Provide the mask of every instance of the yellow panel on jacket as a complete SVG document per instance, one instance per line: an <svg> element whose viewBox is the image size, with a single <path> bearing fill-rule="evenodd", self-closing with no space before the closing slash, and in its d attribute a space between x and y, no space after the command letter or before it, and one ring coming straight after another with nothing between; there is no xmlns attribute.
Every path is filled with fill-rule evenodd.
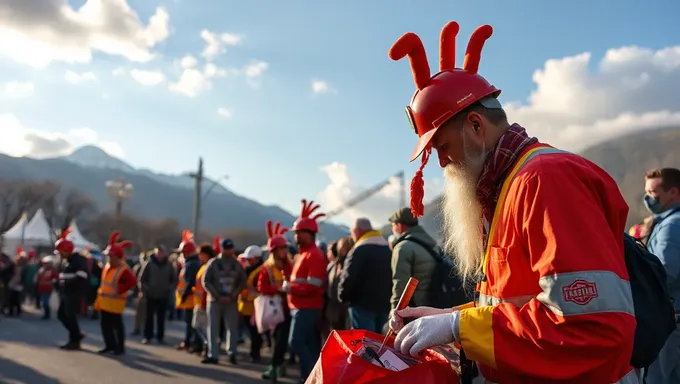
<svg viewBox="0 0 680 384"><path fill-rule="evenodd" d="M239 296L238 303L238 310L242 315L247 316L252 316L254 313L254 299L258 296L257 285L257 280L261 267L261 265L252 271L249 275L247 281L246 287Z"/></svg>

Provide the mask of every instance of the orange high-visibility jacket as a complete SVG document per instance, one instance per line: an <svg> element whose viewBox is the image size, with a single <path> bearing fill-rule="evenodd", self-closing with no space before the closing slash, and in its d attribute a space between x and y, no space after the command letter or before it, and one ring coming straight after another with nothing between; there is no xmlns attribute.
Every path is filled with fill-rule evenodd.
<svg viewBox="0 0 680 384"><path fill-rule="evenodd" d="M98 290L94 306L96 310L117 314L123 314L126 305L128 294L127 289L124 293L120 293L119 284L121 279L127 272L132 273L127 264L123 264L117 267L113 267L107 263L102 272L102 277L100 286Z"/></svg>
<svg viewBox="0 0 680 384"><path fill-rule="evenodd" d="M478 287L480 296L476 307L460 311L459 336L467 357L478 362L481 372L488 381L503 383L627 383L637 377L629 364L636 325L631 291L623 253L623 235L628 208L613 179L604 171L584 158L554 149L543 144L535 144L523 151L504 182L490 228L483 268L486 277Z"/></svg>
<svg viewBox="0 0 680 384"><path fill-rule="evenodd" d="M184 302L181 301L183 293L187 285L186 279L185 278L186 266L183 266L180 272L175 294L176 300L176 309L193 309L195 304L195 299L193 293L189 294L187 298Z"/></svg>

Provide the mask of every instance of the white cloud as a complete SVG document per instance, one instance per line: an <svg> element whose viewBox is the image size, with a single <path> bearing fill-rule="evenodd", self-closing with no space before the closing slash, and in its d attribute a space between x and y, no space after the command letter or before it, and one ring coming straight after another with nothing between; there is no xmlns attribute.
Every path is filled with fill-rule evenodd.
<svg viewBox="0 0 680 384"><path fill-rule="evenodd" d="M313 92L313 93L317 94L336 93L336 89L335 91L326 81L318 80L314 80L311 84L311 88Z"/></svg>
<svg viewBox="0 0 680 384"><path fill-rule="evenodd" d="M254 61L244 67L243 72L247 78L253 78L261 76L269 67L269 63L262 61Z"/></svg>
<svg viewBox="0 0 680 384"><path fill-rule="evenodd" d="M187 55L180 59L179 64L181 68L192 68L196 66L197 64L197 59L191 55Z"/></svg>
<svg viewBox="0 0 680 384"><path fill-rule="evenodd" d="M2 91L3 96L10 99L18 99L30 97L34 94L35 88L34 84L31 82L8 82L3 86Z"/></svg>
<svg viewBox="0 0 680 384"><path fill-rule="evenodd" d="M169 14L162 8L157 8L145 26L127 0L87 0L80 8L74 9L66 0L48 0L34 1L10 0L0 2L0 54L18 62L37 68L44 68L54 61L60 61L70 63L83 63L90 62L95 51L111 55L122 56L131 61L146 62L154 58L154 53L150 50L169 36Z"/></svg>
<svg viewBox="0 0 680 384"><path fill-rule="evenodd" d="M194 67L189 67L184 69L177 82L170 84L169 89L174 92L193 98L206 91L211 89L215 78L227 77L227 70L218 67L212 63L207 63L202 70Z"/></svg>
<svg viewBox="0 0 680 384"><path fill-rule="evenodd" d="M680 98L677 91L680 87L680 46L657 50L635 47L626 47L608 50L594 71L590 71L592 54L586 53L561 59L547 60L543 68L534 72L533 79L536 87L525 103L511 102L504 105L511 122L515 121L526 127L529 133L550 144L567 150L578 151L594 144L633 132L669 126L680 127ZM357 187L344 164L334 163L322 169L329 175L330 183L320 194L320 200L331 210L364 189ZM348 210L342 218L368 217L380 223L384 223L390 212L397 208L398 189L395 183L361 204ZM441 183L426 182L425 197L430 199L440 195L442 190ZM329 88L322 80L312 84L312 89L321 93ZM410 181L410 175L407 175L407 186ZM431 161L430 167L438 166Z"/></svg>
<svg viewBox="0 0 680 384"><path fill-rule="evenodd" d="M200 34L205 43L205 47L202 54L207 60L211 60L215 57L226 52L226 46L232 46L240 44L243 39L242 35L231 33L223 33L219 34L206 30L202 30Z"/></svg>
<svg viewBox="0 0 680 384"><path fill-rule="evenodd" d="M160 84L165 81L165 76L162 72L158 71L141 70L135 69L130 70L130 76L136 81L140 84L146 86L155 86Z"/></svg>
<svg viewBox="0 0 680 384"><path fill-rule="evenodd" d="M542 69L535 71L533 77L536 88L525 103L505 103L505 108L511 121L515 121L526 127L531 134L548 143L568 150L577 151L597 143L640 130L671 126L680 126L680 99L676 90L680 88L680 46L654 50L632 46L608 50L594 71L590 71L592 54L586 53L560 59L547 60Z"/></svg>
<svg viewBox="0 0 680 384"><path fill-rule="evenodd" d="M70 70L66 70L64 77L67 82L74 84L81 84L87 82L92 82L97 80L96 75L92 72L88 72L78 73Z"/></svg>
<svg viewBox="0 0 680 384"><path fill-rule="evenodd" d="M217 114L225 118L231 118L232 116L232 111L226 108L221 107L217 109Z"/></svg>
<svg viewBox="0 0 680 384"><path fill-rule="evenodd" d="M375 228L379 228L388 222L388 218L400 207L402 191L401 182L396 175L386 179L387 183L377 192L362 202L346 210L340 215L332 219L347 222L360 217L368 217ZM367 186L359 185L353 180L346 164L335 162L320 168L327 176L330 182L318 196L318 201L326 212L336 209L363 192L375 187L375 185ZM425 190L425 197L432 199L440 194L442 183L436 179L426 183ZM409 199L408 188L410 184L410 176L406 175L404 182L405 194L404 198ZM404 202L408 206L408 199ZM376 180L376 184L381 181Z"/></svg>
<svg viewBox="0 0 680 384"><path fill-rule="evenodd" d="M72 152L75 148L85 145L94 145L98 146L111 155L120 158L124 157L125 153L119 144L101 139L95 130L86 127L71 129L63 133L48 132L24 127L16 116L9 114L0 114L0 124L3 128L3 140L0 140L0 152L15 156L25 156L37 158L46 158L66 155Z"/></svg>

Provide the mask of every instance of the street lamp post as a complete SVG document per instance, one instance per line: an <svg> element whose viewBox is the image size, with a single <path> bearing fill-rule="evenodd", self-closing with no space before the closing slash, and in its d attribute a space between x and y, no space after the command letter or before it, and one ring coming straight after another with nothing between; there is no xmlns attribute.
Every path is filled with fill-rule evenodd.
<svg viewBox="0 0 680 384"><path fill-rule="evenodd" d="M132 184L126 182L122 179L117 180L110 180L105 183L106 188L109 195L115 202L115 213L116 217L120 217L122 210L123 202L128 199L132 197L133 189Z"/></svg>

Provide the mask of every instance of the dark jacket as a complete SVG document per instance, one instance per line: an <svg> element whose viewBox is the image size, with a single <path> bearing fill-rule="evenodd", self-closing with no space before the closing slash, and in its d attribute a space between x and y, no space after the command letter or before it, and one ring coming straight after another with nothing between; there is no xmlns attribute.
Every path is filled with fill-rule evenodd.
<svg viewBox="0 0 680 384"><path fill-rule="evenodd" d="M186 257L183 268L184 268L184 280L186 281L186 285L182 294L182 302L186 301L189 295L191 295L196 281L196 275L201 265L197 254L192 256Z"/></svg>
<svg viewBox="0 0 680 384"><path fill-rule="evenodd" d="M410 228L394 240L396 244L392 252L392 263L393 285L391 299L391 308L395 309L408 281L411 276L419 281L410 304L420 306L427 306L432 305L429 301L430 287L432 279L437 263L431 254L426 248L410 239L415 239L434 249L437 247L436 241L420 226L418 225Z"/></svg>
<svg viewBox="0 0 680 384"><path fill-rule="evenodd" d="M89 277L87 261L83 256L77 253L73 253L68 259L63 260L59 275L59 293L70 298L78 298L83 297L86 292L89 285Z"/></svg>
<svg viewBox="0 0 680 384"><path fill-rule="evenodd" d="M343 265L343 270L338 287L338 300L352 307L358 307L374 312L390 312L390 297L392 290L391 253L387 242L378 231L370 231L360 238L349 253Z"/></svg>
<svg viewBox="0 0 680 384"><path fill-rule="evenodd" d="M144 297L152 299L163 299L167 298L171 291L175 289L177 282L177 274L172 264L165 258L159 261L153 254L146 263L142 267L138 277L138 281Z"/></svg>

